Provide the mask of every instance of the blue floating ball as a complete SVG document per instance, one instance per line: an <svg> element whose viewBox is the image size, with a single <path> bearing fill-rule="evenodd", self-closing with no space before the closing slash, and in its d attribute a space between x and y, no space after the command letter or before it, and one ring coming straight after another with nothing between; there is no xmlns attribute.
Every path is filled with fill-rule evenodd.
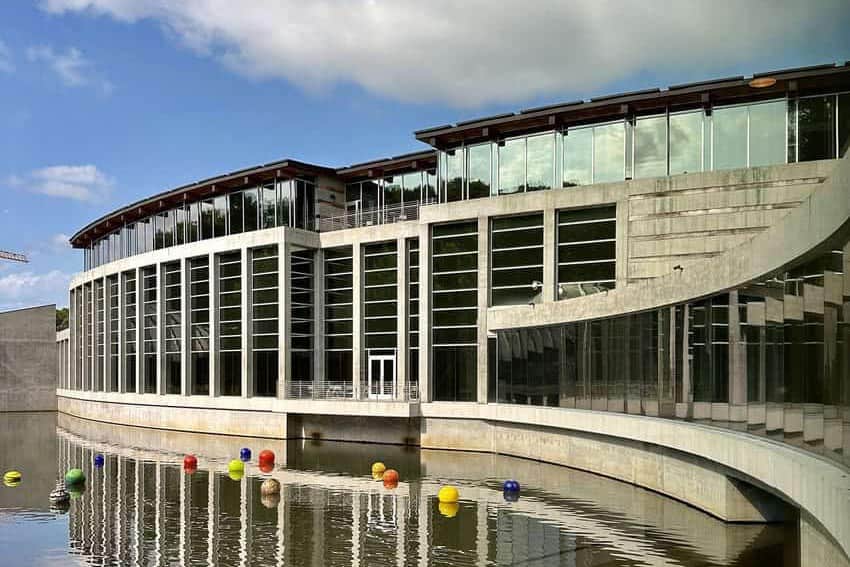
<svg viewBox="0 0 850 567"><path fill-rule="evenodd" d="M250 461L251 457L251 450L248 448L242 448L240 451L240 460L244 462Z"/></svg>
<svg viewBox="0 0 850 567"><path fill-rule="evenodd" d="M104 456L101 454L96 454L94 457L94 466L98 468L99 468L103 467L104 463Z"/></svg>
<svg viewBox="0 0 850 567"><path fill-rule="evenodd" d="M504 492L517 493L520 491L520 487L519 483L515 480L506 480L503 485Z"/></svg>
<svg viewBox="0 0 850 567"><path fill-rule="evenodd" d="M517 502L520 497L519 491L505 491L503 494L504 500L508 502Z"/></svg>

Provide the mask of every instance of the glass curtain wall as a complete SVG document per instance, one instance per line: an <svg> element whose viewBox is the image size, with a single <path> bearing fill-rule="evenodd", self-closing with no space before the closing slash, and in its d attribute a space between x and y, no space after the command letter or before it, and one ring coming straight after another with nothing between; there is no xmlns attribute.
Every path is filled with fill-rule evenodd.
<svg viewBox="0 0 850 567"><path fill-rule="evenodd" d="M266 396L273 397L277 395L278 370L279 332L278 246L272 245L251 250L251 266L252 288L251 302L252 332L253 394L257 396Z"/></svg>
<svg viewBox="0 0 850 567"><path fill-rule="evenodd" d="M120 321L119 302L119 293L118 274L107 277L107 282L109 294L109 343L110 347L109 362L109 391L114 392L119 392L119 325Z"/></svg>
<svg viewBox="0 0 850 567"><path fill-rule="evenodd" d="M477 221L464 222L432 226L432 259L432 353L433 399L437 401L472 401L476 400L477 348L477 322L478 226Z"/></svg>
<svg viewBox="0 0 850 567"><path fill-rule="evenodd" d="M713 169L717 170L782 163L786 161L787 148L786 131L787 102L782 100L753 104L722 107L716 107L712 113L712 147Z"/></svg>
<svg viewBox="0 0 850 567"><path fill-rule="evenodd" d="M106 334L104 284L103 280L95 280L94 286L96 317L96 353L94 373L94 377L95 381L93 391L104 391L105 351Z"/></svg>
<svg viewBox="0 0 850 567"><path fill-rule="evenodd" d="M136 375L137 339L138 335L137 324L137 283L135 270L123 273L124 297L124 356L123 367L125 387L126 392L136 393Z"/></svg>
<svg viewBox="0 0 850 567"><path fill-rule="evenodd" d="M75 335L75 352L76 364L74 380L74 388L78 390L83 389L83 358L84 360L83 343L83 287L79 286L73 291L73 295Z"/></svg>
<svg viewBox="0 0 850 567"><path fill-rule="evenodd" d="M418 391L419 371L419 243L418 239L409 239L407 243L408 249L408 369L407 380L410 385L411 391Z"/></svg>
<svg viewBox="0 0 850 567"><path fill-rule="evenodd" d="M397 277L397 245L396 241L365 245L363 249L364 281L363 299L364 307L364 344L367 361L370 355L395 355L397 346L398 310ZM384 390L379 395L393 395L394 379L383 382Z"/></svg>
<svg viewBox="0 0 850 567"><path fill-rule="evenodd" d="M84 389L89 390L94 390L94 358L95 346L93 341L95 328L94 321L95 316L93 299L92 282L84 285L83 290L84 294L85 322L85 341L84 346L86 359L85 362L85 372L83 376Z"/></svg>
<svg viewBox="0 0 850 567"><path fill-rule="evenodd" d="M291 303L290 307L291 319L290 323L291 339L291 372L292 382L309 383L313 381L314 323L314 254L314 250L296 250L291 252L290 268L290 291Z"/></svg>
<svg viewBox="0 0 850 567"><path fill-rule="evenodd" d="M181 267L179 261L163 264L164 290L164 308L163 312L164 320L165 390L165 394L181 394L182 371L181 338L182 317L181 294Z"/></svg>
<svg viewBox="0 0 850 567"><path fill-rule="evenodd" d="M582 296L614 288L616 281L616 206L582 209L562 210L558 212L558 233L557 238L558 252L557 299L565 299Z"/></svg>
<svg viewBox="0 0 850 567"><path fill-rule="evenodd" d="M352 246L324 250L325 316L324 329L326 381L331 382L341 382L353 385L352 371L353 367L353 269Z"/></svg>
<svg viewBox="0 0 850 567"><path fill-rule="evenodd" d="M191 395L210 395L210 285L209 256L203 256L189 259L190 285L189 291L190 299L190 389Z"/></svg>
<svg viewBox="0 0 850 567"><path fill-rule="evenodd" d="M542 300L543 280L543 214L492 218L491 223L491 304L496 306L501 305L518 305L538 303Z"/></svg>
<svg viewBox="0 0 850 567"><path fill-rule="evenodd" d="M241 310L242 286L241 252L237 251L219 254L217 258L218 266L218 340L219 372L221 387L221 396L240 396L242 392L242 348L241 341L242 335Z"/></svg>
<svg viewBox="0 0 850 567"><path fill-rule="evenodd" d="M142 373L144 378L142 393L157 393L158 369L157 365L158 339L158 328L157 305L158 298L157 275L155 266L150 266L141 269L142 278L143 340L143 346Z"/></svg>

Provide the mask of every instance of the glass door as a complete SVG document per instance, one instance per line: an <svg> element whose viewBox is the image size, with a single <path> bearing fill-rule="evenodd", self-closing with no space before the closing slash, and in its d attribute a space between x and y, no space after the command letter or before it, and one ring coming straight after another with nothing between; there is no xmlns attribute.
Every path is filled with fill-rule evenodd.
<svg viewBox="0 0 850 567"><path fill-rule="evenodd" d="M368 397L371 399L392 399L394 394L395 362L395 355L373 355L369 354L369 361L368 384Z"/></svg>

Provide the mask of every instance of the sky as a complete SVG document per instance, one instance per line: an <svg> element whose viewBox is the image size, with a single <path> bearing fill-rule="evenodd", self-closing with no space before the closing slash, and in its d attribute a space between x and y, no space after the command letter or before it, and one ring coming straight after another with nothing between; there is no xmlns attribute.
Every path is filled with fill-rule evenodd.
<svg viewBox="0 0 850 567"><path fill-rule="evenodd" d="M846 0L683 0L675 2L655 0L464 0L369 0L253 1L213 0L5 0L0 7L0 249L27 253L29 264L0 262L0 311L50 303L67 306L67 283L82 267L82 253L69 247L68 237L97 217L143 197L214 175L288 157L322 165L339 166L425 149L412 135L415 130L501 112L616 93L785 68L850 60L850 2Z"/></svg>

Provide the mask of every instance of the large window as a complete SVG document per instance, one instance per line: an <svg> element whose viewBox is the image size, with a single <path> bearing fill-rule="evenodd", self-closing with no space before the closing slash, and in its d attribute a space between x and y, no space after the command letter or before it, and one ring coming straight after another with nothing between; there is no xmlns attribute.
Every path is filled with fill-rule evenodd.
<svg viewBox="0 0 850 567"><path fill-rule="evenodd" d="M476 399L477 367L477 325L478 227L476 221L433 226L432 231L432 373L434 388L434 399L438 401L471 401Z"/></svg>
<svg viewBox="0 0 850 567"><path fill-rule="evenodd" d="M498 157L499 195L515 193L525 191L526 185L526 139L524 138L505 140L499 146Z"/></svg>
<svg viewBox="0 0 850 567"><path fill-rule="evenodd" d="M543 286L543 214L533 214L529 215L495 218L491 222L491 305L513 305L535 303L541 302Z"/></svg>
<svg viewBox="0 0 850 567"><path fill-rule="evenodd" d="M324 250L325 309L324 333L326 366L325 371L327 381L353 383L352 375L353 361L353 267L352 248L348 246Z"/></svg>
<svg viewBox="0 0 850 567"><path fill-rule="evenodd" d="M787 111L785 100L762 103L714 108L712 115L712 149L713 169L718 170L784 163L786 159L786 130L785 126Z"/></svg>
<svg viewBox="0 0 850 567"><path fill-rule="evenodd" d="M291 308L290 326L291 334L291 376L293 382L309 382L313 381L314 315L313 281L314 275L314 250L297 250L291 252L290 286Z"/></svg>
<svg viewBox="0 0 850 567"><path fill-rule="evenodd" d="M491 148L491 144L487 143L467 147L468 178L467 181L470 198L488 197L491 193L492 163Z"/></svg>
<svg viewBox="0 0 850 567"><path fill-rule="evenodd" d="M689 111L669 114L669 171L671 175L703 171L704 155L704 125L705 115L702 109L694 111Z"/></svg>
<svg viewBox="0 0 850 567"><path fill-rule="evenodd" d="M143 393L157 393L158 369L157 365L158 339L158 328L157 305L158 296L156 267L151 266L142 268L142 282L143 344L142 372L143 376Z"/></svg>
<svg viewBox="0 0 850 567"><path fill-rule="evenodd" d="M241 309L242 283L241 253L237 251L218 255L218 326L219 374L221 382L221 395L228 396L238 396L242 394L242 349L241 342L242 338Z"/></svg>
<svg viewBox="0 0 850 567"><path fill-rule="evenodd" d="M253 372L254 382L254 394L258 396L276 396L278 377L279 292L278 285L278 247L274 245L251 250L252 270L252 292L251 299Z"/></svg>
<svg viewBox="0 0 850 567"><path fill-rule="evenodd" d="M371 364L376 364L369 356L376 355L395 355L397 346L398 314L397 279L397 241L367 245L363 246L363 265L364 344L366 359ZM380 383L383 387L382 391L370 391L370 395L376 393L380 395L393 395L394 381L372 382L372 388L378 388Z"/></svg>
<svg viewBox="0 0 850 567"><path fill-rule="evenodd" d="M114 392L119 391L119 326L120 322L119 301L119 290L118 275L113 275L107 278L107 282L109 295L109 343L110 347L109 356L109 391Z"/></svg>
<svg viewBox="0 0 850 567"><path fill-rule="evenodd" d="M163 264L164 290L164 342L165 394L181 394L182 366L181 344L182 340L181 333L182 320L181 311L181 276L180 261Z"/></svg>
<svg viewBox="0 0 850 567"><path fill-rule="evenodd" d="M667 175L667 160L668 148L667 139L668 131L667 116L642 117L635 120L633 135L634 150L633 157L633 178L639 178L658 177Z"/></svg>
<svg viewBox="0 0 850 567"><path fill-rule="evenodd" d="M609 124L571 129L563 137L563 183L564 187L594 183L620 181L625 178L625 122L615 122Z"/></svg>
<svg viewBox="0 0 850 567"><path fill-rule="evenodd" d="M606 290L615 287L616 247L616 209L612 206L584 209L563 210L558 212L558 278L557 299L564 299L586 295Z"/></svg>
<svg viewBox="0 0 850 567"><path fill-rule="evenodd" d="M408 374L407 379L410 384L418 383L419 369L419 244L418 239L411 239L407 241L408 249Z"/></svg>
<svg viewBox="0 0 850 567"><path fill-rule="evenodd" d="M128 271L123 274L124 296L124 358L123 367L125 386L125 392L136 393L136 373L137 339L137 284L135 271Z"/></svg>
<svg viewBox="0 0 850 567"><path fill-rule="evenodd" d="M850 147L850 92L845 94L800 98L797 104L797 127L798 150L797 160L802 161L839 158L844 156Z"/></svg>
<svg viewBox="0 0 850 567"><path fill-rule="evenodd" d="M192 395L210 395L210 305L209 260L208 256L189 259L190 283L190 377L191 385L190 390Z"/></svg>
<svg viewBox="0 0 850 567"><path fill-rule="evenodd" d="M96 308L96 354L94 374L95 380L94 391L104 391L105 351L106 334L104 285L103 280L96 280L94 283L94 288Z"/></svg>

